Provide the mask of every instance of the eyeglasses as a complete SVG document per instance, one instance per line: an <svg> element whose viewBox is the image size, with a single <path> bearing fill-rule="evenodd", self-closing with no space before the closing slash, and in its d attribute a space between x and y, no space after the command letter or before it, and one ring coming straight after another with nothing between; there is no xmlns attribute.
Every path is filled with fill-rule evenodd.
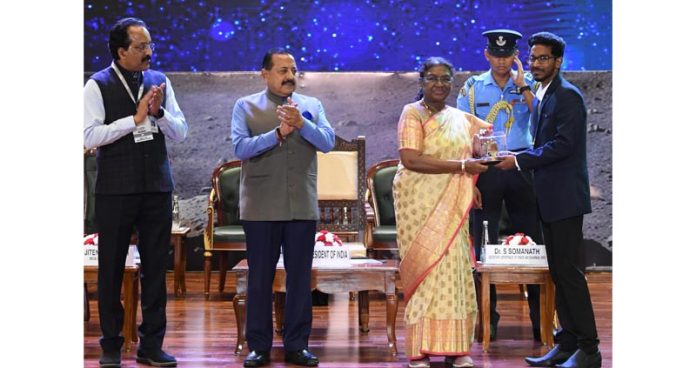
<svg viewBox="0 0 696 368"><path fill-rule="evenodd" d="M528 59L528 64L532 65L534 62L539 61L540 64L545 64L549 62L549 60L557 58L554 56L544 55L537 57L532 56L530 55Z"/></svg>
<svg viewBox="0 0 696 368"><path fill-rule="evenodd" d="M435 83L440 82L443 84L451 84L453 79L449 75L438 77L431 75L426 76L422 79L424 79L426 83L437 84Z"/></svg>
<svg viewBox="0 0 696 368"><path fill-rule="evenodd" d="M144 53L145 49L149 49L152 51L154 51L156 46L155 43L151 43L145 43L137 46L133 46L131 45L132 48L142 53L143 51Z"/></svg>

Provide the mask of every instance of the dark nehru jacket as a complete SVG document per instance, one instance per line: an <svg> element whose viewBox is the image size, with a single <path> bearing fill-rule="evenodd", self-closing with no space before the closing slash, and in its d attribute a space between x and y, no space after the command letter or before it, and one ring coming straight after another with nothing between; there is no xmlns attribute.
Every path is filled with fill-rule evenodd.
<svg viewBox="0 0 696 368"><path fill-rule="evenodd" d="M168 159L165 138L161 132L153 133L154 139L139 143L135 143L133 134L128 134L110 144L99 147L97 151L97 167L96 194L126 194L156 192L171 192L173 188L173 181ZM113 68L109 67L94 74L90 78L96 82L100 90L104 102L105 116L104 124L109 124L121 118L136 114L136 106ZM143 74L144 94L154 85L159 85L166 82L166 76L158 71L146 70ZM166 105L166 100L162 100L162 106ZM137 97L137 90L133 95Z"/></svg>

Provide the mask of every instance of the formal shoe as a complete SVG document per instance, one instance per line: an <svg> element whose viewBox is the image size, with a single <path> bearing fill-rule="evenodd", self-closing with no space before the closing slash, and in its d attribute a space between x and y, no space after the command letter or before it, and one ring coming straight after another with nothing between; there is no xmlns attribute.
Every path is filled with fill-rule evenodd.
<svg viewBox="0 0 696 368"><path fill-rule="evenodd" d="M251 351L247 356L244 361L244 367L261 367L270 363L270 356L268 351Z"/></svg>
<svg viewBox="0 0 696 368"><path fill-rule="evenodd" d="M562 351L559 344L555 346L548 352L543 356L539 357L526 357L525 361L529 366L536 367L553 367L557 364L560 364L564 362L573 355L574 351Z"/></svg>
<svg viewBox="0 0 696 368"><path fill-rule="evenodd" d="M317 366L319 362L318 358L311 353L306 349L301 349L303 350L291 351L285 353L285 362L290 363L297 365L304 366L308 366L312 367Z"/></svg>
<svg viewBox="0 0 696 368"><path fill-rule="evenodd" d="M408 367L411 368L429 368L430 366L430 362L429 357L425 357L421 359L409 361Z"/></svg>
<svg viewBox="0 0 696 368"><path fill-rule="evenodd" d="M154 350L144 350L138 349L136 356L136 362L152 366L161 367L176 367L177 363L176 359L172 356L166 353L160 349Z"/></svg>
<svg viewBox="0 0 696 368"><path fill-rule="evenodd" d="M99 360L99 364L100 368L121 368L121 359L120 350L114 351L103 351L101 356Z"/></svg>
<svg viewBox="0 0 696 368"><path fill-rule="evenodd" d="M445 358L445 365L449 367L459 368L470 367L474 367L474 363L472 358L469 356L463 356L453 357L449 356Z"/></svg>
<svg viewBox="0 0 696 368"><path fill-rule="evenodd" d="M601 353L598 351L592 354L588 354L583 351L578 349L575 353L562 364L558 364L554 367L561 368L597 368L601 367Z"/></svg>

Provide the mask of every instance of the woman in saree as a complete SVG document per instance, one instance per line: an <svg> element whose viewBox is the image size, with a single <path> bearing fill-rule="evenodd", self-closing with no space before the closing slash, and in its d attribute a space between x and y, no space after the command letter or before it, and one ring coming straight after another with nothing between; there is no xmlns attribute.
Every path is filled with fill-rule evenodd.
<svg viewBox="0 0 696 368"><path fill-rule="evenodd" d="M472 158L472 138L475 133L491 125L472 115L444 104L452 88L453 65L441 57L431 57L424 62L420 70L420 91L418 101L404 106L398 126L400 163L393 184L399 250L401 258L400 273L404 288L406 333L406 353L411 368L425 368L430 366L430 356L445 356L446 365L456 367L473 367L473 359L468 355L473 342L477 308L472 268L472 259L468 228L468 212L473 205L480 209L480 195L474 186L477 175L488 168L479 161Z"/></svg>

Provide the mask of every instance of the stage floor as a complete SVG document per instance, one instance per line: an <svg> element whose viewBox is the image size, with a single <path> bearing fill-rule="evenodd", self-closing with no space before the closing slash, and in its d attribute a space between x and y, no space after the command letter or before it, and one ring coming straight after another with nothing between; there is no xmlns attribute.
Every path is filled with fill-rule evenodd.
<svg viewBox="0 0 696 368"><path fill-rule="evenodd" d="M203 295L203 272L186 272L187 295L183 298L174 298L173 275L170 271L167 276L169 297L167 309L168 326L163 349L177 357L179 367L241 367L247 348L239 357L233 354L237 337L231 292L227 291L221 297L217 291L217 273L213 273L210 300L206 301ZM311 350L320 360L320 367L406 367L407 360L404 355L403 299L399 300L396 328L398 355L392 358L387 349L385 297L376 292L371 292L370 313L370 333L361 333L358 324L358 302L349 300L348 294L331 295L330 307L314 307L313 331L309 341ZM527 366L523 360L524 356L542 354L547 348L533 341L528 307L517 286L498 285L498 310L501 315L497 340L491 342L489 353L483 353L479 343L473 344L472 355L476 367L506 368ZM604 367L612 367L612 274L608 272L588 273L588 278L597 324ZM100 334L96 300L96 285L88 285L92 318L84 324L84 367L99 367L98 360L101 352L98 341ZM283 362L282 337L275 335L270 367L295 367ZM132 350L122 354L122 367L141 367L135 361L135 343ZM441 359L433 358L431 368L446 367ZM234 275L228 273L226 284L229 291L234 283Z"/></svg>

